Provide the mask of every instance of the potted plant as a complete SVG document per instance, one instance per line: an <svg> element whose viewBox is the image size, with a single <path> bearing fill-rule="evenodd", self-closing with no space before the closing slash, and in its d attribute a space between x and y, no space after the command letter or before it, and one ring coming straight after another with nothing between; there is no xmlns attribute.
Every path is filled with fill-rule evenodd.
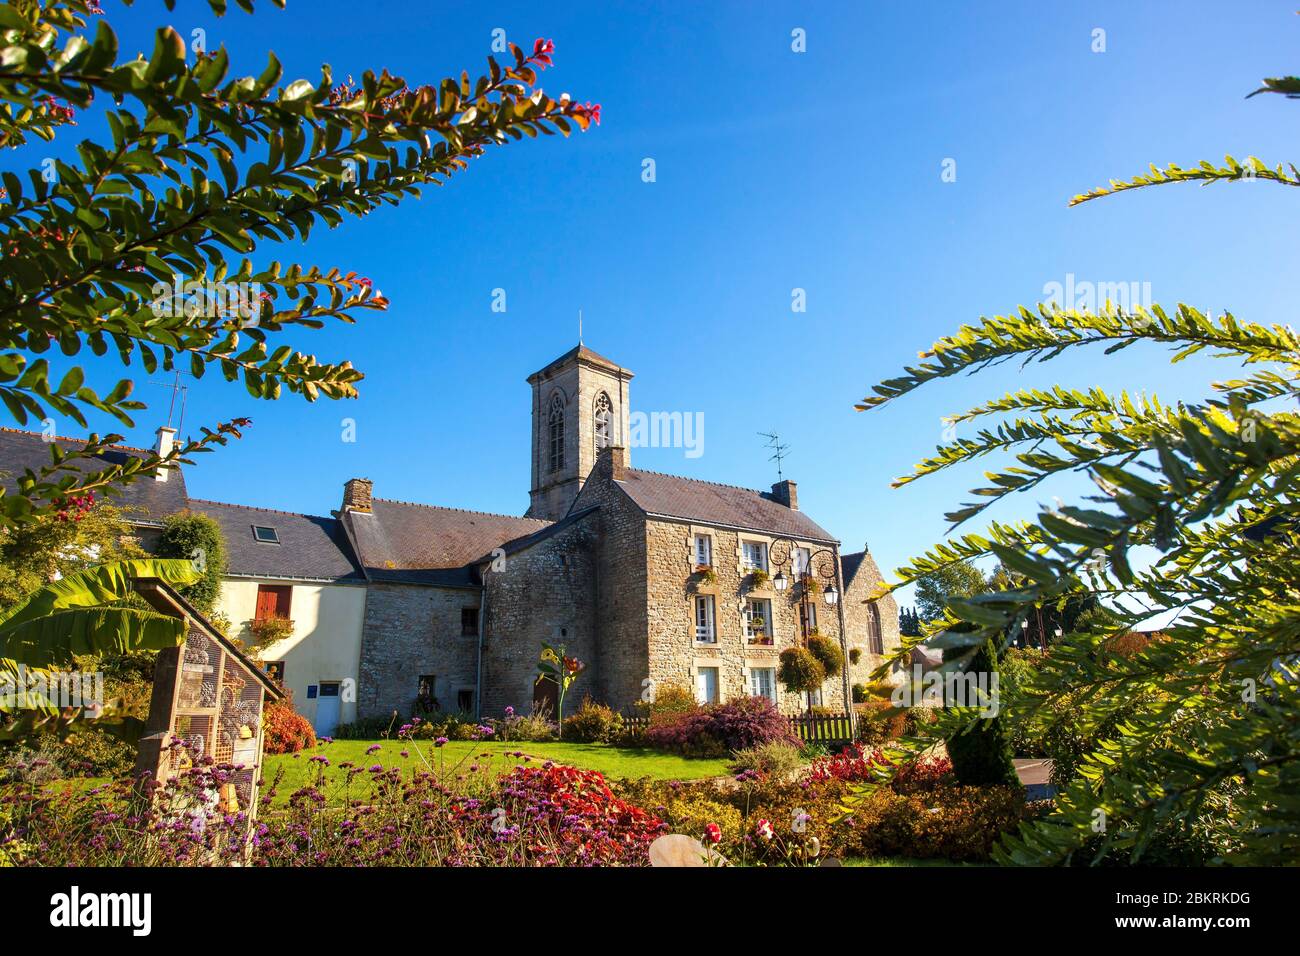
<svg viewBox="0 0 1300 956"><path fill-rule="evenodd" d="M770 579L768 573L764 570L760 568L756 568L751 572L750 579L750 586L751 590L756 590L764 587L769 583Z"/></svg>
<svg viewBox="0 0 1300 956"><path fill-rule="evenodd" d="M717 577L716 572L711 565L698 565L695 569L695 575L697 576L699 584L708 585L714 585L717 581Z"/></svg>

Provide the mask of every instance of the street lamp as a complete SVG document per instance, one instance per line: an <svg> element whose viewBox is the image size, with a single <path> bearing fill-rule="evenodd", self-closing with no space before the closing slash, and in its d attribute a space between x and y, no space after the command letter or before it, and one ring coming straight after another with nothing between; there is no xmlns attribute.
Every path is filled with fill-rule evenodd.
<svg viewBox="0 0 1300 956"><path fill-rule="evenodd" d="M788 585L788 580L781 570L778 570L772 579L772 583L776 591L781 592L785 591Z"/></svg>
<svg viewBox="0 0 1300 956"><path fill-rule="evenodd" d="M825 603L829 606L835 606L838 602L838 592L832 582L824 591L824 597Z"/></svg>

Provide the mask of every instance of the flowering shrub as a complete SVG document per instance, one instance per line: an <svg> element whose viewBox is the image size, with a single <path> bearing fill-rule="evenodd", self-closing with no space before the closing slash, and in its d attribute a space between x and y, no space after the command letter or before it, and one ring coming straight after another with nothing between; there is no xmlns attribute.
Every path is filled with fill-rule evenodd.
<svg viewBox="0 0 1300 956"><path fill-rule="evenodd" d="M735 752L732 756L732 763L728 766L733 772L742 773L747 770L766 775L787 775L799 769L803 764L800 748L783 741L773 741Z"/></svg>
<svg viewBox="0 0 1300 956"><path fill-rule="evenodd" d="M263 713L265 752L269 754L296 753L304 749L314 748L316 744L315 732L310 722L294 710L291 697L286 696L283 700L273 701L266 705Z"/></svg>
<svg viewBox="0 0 1300 956"><path fill-rule="evenodd" d="M724 704L699 707L695 711L683 713L673 720L651 727L646 734L647 742L654 747L693 756L718 756L772 742L785 742L797 747L801 744L791 730L788 721L779 712L771 700L765 697L738 697Z"/></svg>
<svg viewBox="0 0 1300 956"><path fill-rule="evenodd" d="M810 770L809 779L815 782L834 780L846 783L872 782L880 779L892 766L879 749L868 750L859 744L844 749L840 754L815 760ZM893 777L891 787L895 792L904 793L923 792L951 782L952 763L945 757L922 757L910 764L904 765Z"/></svg>

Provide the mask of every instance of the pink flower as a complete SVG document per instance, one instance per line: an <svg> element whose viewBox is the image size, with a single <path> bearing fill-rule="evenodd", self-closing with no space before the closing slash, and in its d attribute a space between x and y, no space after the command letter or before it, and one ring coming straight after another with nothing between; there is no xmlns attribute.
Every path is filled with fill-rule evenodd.
<svg viewBox="0 0 1300 956"><path fill-rule="evenodd" d="M756 835L761 839L766 841L773 839L773 829L771 823L766 819L760 819L756 827Z"/></svg>
<svg viewBox="0 0 1300 956"><path fill-rule="evenodd" d="M708 823L705 828L705 835L708 841L714 844L720 843L722 836L722 832L720 826L715 823Z"/></svg>
<svg viewBox="0 0 1300 956"><path fill-rule="evenodd" d="M554 44L552 40L548 39L538 38L534 44L533 54L528 61L536 64L542 71L548 66L554 65L551 55L554 51Z"/></svg>

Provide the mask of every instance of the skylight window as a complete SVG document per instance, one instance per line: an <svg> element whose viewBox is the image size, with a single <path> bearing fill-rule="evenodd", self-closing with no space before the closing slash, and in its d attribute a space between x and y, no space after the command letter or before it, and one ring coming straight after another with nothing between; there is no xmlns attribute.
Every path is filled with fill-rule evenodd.
<svg viewBox="0 0 1300 956"><path fill-rule="evenodd" d="M274 527L266 526L258 526L254 525L252 528L255 540L261 543L269 543L280 544L277 531Z"/></svg>

